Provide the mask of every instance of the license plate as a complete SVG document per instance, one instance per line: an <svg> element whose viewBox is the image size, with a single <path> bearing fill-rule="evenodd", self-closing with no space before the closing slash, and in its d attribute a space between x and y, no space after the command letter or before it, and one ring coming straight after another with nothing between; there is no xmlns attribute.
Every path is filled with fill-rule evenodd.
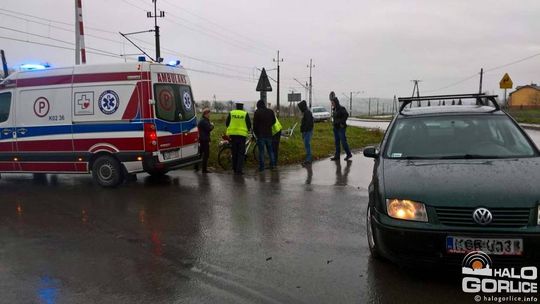
<svg viewBox="0 0 540 304"><path fill-rule="evenodd" d="M473 251L482 251L488 254L499 255L523 255L523 240L521 239L478 238L460 237L448 236L446 240L447 253L467 253Z"/></svg>
<svg viewBox="0 0 540 304"><path fill-rule="evenodd" d="M175 159L179 157L179 150L175 150L175 151L164 152L163 155L164 160L168 160Z"/></svg>

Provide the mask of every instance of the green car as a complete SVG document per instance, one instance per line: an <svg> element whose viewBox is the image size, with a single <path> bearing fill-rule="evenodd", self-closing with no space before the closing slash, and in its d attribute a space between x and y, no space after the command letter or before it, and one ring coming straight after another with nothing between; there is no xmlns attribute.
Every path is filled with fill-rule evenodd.
<svg viewBox="0 0 540 304"><path fill-rule="evenodd" d="M538 149L523 129L499 107L494 96L479 94L468 94L409 98L400 98L401 105L399 113L393 118L379 147L369 147L364 150L364 156L374 158L373 178L369 186L369 205L367 211L367 239L372 256L385 258L401 264L460 264L465 254L474 251L482 251L490 255L495 263L513 264L536 263L540 260L540 154ZM448 104L437 106L425 106L427 101L431 104Z"/></svg>

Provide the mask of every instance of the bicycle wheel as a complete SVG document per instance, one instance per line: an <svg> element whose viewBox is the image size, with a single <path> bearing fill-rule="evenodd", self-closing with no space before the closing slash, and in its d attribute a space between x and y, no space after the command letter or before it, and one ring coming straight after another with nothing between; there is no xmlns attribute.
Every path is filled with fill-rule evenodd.
<svg viewBox="0 0 540 304"><path fill-rule="evenodd" d="M224 146L219 150L218 157L218 162L220 166L223 170L228 170L232 168L232 150L230 146Z"/></svg>
<svg viewBox="0 0 540 304"><path fill-rule="evenodd" d="M259 145L255 144L252 151L253 156L253 160L255 161L256 164L259 160L259 155L258 146Z"/></svg>

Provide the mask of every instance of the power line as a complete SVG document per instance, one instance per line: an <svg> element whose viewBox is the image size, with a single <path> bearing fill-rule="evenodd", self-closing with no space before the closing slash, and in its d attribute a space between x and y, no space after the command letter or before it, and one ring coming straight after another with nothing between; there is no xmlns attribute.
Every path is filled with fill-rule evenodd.
<svg viewBox="0 0 540 304"><path fill-rule="evenodd" d="M510 66L529 60L534 58L540 56L540 52L535 54L531 55L511 62L484 70L484 74ZM479 73L476 73L472 75L443 87L437 89L425 91L428 92L433 92L438 91L452 87L477 77Z"/></svg>
<svg viewBox="0 0 540 304"><path fill-rule="evenodd" d="M228 67L242 68L247 70L251 70L254 68L250 67L218 62L207 60L195 57L185 54L169 49L164 48L162 49L167 50L169 55L176 56L180 55L187 58L211 65L217 66L219 68L225 69L237 72L240 71ZM25 21L30 22L48 27L72 33L74 32L73 28L68 29L61 27L37 21L25 18L4 13L0 12L0 15L3 15ZM124 45L124 43L119 41L99 36L86 33L86 36L110 42L121 45ZM27 14L23 14L26 16L55 23L62 24L67 24L69 23L43 18ZM112 32L90 27L86 27L88 28L114 34L116 35L119 33ZM133 39L142 42L153 47L152 43L139 39ZM73 23L68 25L73 26Z"/></svg>

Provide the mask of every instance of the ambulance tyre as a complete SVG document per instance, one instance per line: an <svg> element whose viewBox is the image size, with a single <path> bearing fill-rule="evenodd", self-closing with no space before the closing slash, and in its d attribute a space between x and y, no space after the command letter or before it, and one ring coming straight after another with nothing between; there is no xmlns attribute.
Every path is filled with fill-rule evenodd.
<svg viewBox="0 0 540 304"><path fill-rule="evenodd" d="M93 178L100 186L107 187L115 187L123 182L124 176L121 164L113 157L108 155L104 155L99 157L93 162L92 169L92 174Z"/></svg>

